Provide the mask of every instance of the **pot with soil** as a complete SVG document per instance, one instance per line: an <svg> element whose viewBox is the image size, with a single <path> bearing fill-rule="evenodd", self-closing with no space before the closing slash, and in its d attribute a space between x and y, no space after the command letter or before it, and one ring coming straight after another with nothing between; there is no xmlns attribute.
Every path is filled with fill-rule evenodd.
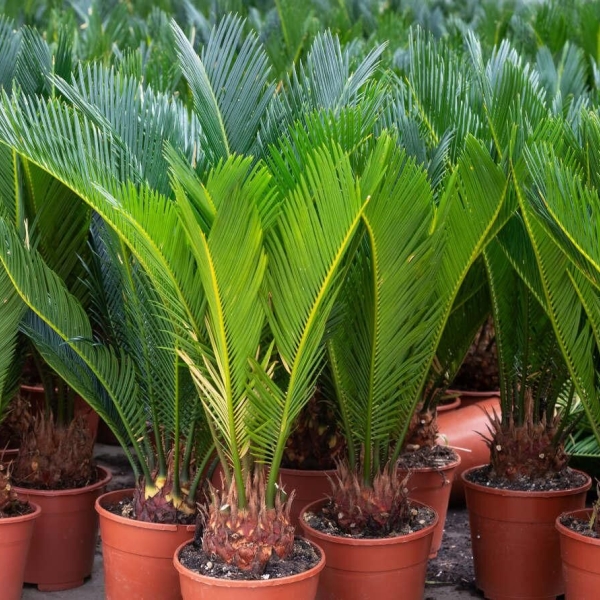
<svg viewBox="0 0 600 600"><path fill-rule="evenodd" d="M0 464L0 588L3 600L20 600L22 592L26 562L34 527L41 514L41 508L34 503L19 500L9 481L5 468Z"/></svg>
<svg viewBox="0 0 600 600"><path fill-rule="evenodd" d="M403 526L380 537L371 537L367 529L356 535L347 533L337 525L334 513L337 509L327 501L321 500L306 506L301 514L300 525L306 537L317 543L324 549L327 560L319 585L318 600L396 600L400 589L404 600L420 600L423 596L427 563L435 528L438 521L437 516L432 509L416 502L410 504L409 512Z"/></svg>
<svg viewBox="0 0 600 600"><path fill-rule="evenodd" d="M461 463L461 458L453 449L442 446L434 446L432 447L425 447L413 452L406 452L401 455L398 464L398 476L402 479L408 475L407 485L409 498L417 501L434 509L438 516L438 520L434 532L429 558L435 558L441 545L451 489L457 471Z"/></svg>
<svg viewBox="0 0 600 600"><path fill-rule="evenodd" d="M13 464L14 490L21 499L34 502L40 505L42 513L36 524L34 536L32 540L24 576L25 582L37 585L39 590L48 591L70 589L82 585L92 570L97 536L98 522L94 509L94 503L112 477L110 472L92 464L93 441L81 417L76 419L66 428L55 426L53 419L40 415L32 421L30 429L24 437L18 457Z"/></svg>
<svg viewBox="0 0 600 600"><path fill-rule="evenodd" d="M484 593L487 598L536 598L553 599L564 592L560 555L559 537L555 527L556 518L563 512L584 508L586 492L591 486L591 477L579 471L569 470L554 478L541 479L534 483L516 482L510 487L494 487L494 483L489 481L489 467L477 467L463 473L470 524L476 584Z"/></svg>
<svg viewBox="0 0 600 600"><path fill-rule="evenodd" d="M194 600L200 598L215 600L234 600L238 599L261 600L315 600L319 577L325 565L325 553L316 543L295 537L293 553L286 560L270 560L265 570L258 578L252 577L248 573L221 562L206 554L193 542L185 542L175 552L173 562L179 574L182 596L183 600Z"/></svg>
<svg viewBox="0 0 600 600"><path fill-rule="evenodd" d="M563 574L565 585L565 596L570 599L585 600L595 600L598 596L598 591L600 587L600 535L597 516L598 512L598 504L591 508L586 508L561 514L556 520L556 528L559 534Z"/></svg>
<svg viewBox="0 0 600 600"><path fill-rule="evenodd" d="M100 530L103 549L106 597L110 600L150 600L157 597L163 600L180 600L181 596L177 572L173 566L173 556L177 547L193 538L195 518L189 523L156 523L137 520L133 517L133 506L134 489L111 491L96 500L96 509L100 518Z"/></svg>

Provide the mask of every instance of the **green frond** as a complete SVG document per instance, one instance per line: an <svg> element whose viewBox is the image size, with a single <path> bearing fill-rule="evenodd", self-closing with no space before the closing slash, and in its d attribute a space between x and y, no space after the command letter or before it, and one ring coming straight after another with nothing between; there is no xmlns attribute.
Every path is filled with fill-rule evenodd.
<svg viewBox="0 0 600 600"><path fill-rule="evenodd" d="M13 387L7 385L12 364L15 353L19 324L24 314L26 307L17 294L8 275L2 267L0 273L0 337L3 341L0 345L0 423L7 404L12 398Z"/></svg>
<svg viewBox="0 0 600 600"><path fill-rule="evenodd" d="M256 456L271 463L268 487L268 502L273 504L281 457L294 420L310 395L324 350L322 340L330 312L343 280L340 269L359 223L364 206L368 201L355 180L348 156L337 150L330 152L325 148L317 148L307 157L305 170L294 189L284 197L278 222L267 235L266 244L269 260L266 284L268 295L268 318L286 374L287 384L284 388L268 382L259 364L254 362L254 379L250 397L253 407L250 429Z"/></svg>
<svg viewBox="0 0 600 600"><path fill-rule="evenodd" d="M377 154L377 147L361 182L363 192L371 198L364 212L363 221L368 242L362 248L354 268L356 275L348 277L345 294L350 305L345 310L348 320L340 326L334 344L339 368L346 371L345 377L353 379L356 396L350 404L352 444L363 443L363 478L368 485L372 476L373 448L380 444L387 445L399 419L407 418L406 412L413 399L411 395L421 374L422 362L437 324L434 318L438 306L432 295L434 288L434 240L431 235L434 212L433 197L426 173L400 151Z"/></svg>
<svg viewBox="0 0 600 600"><path fill-rule="evenodd" d="M27 329L32 333L40 329L40 322L50 329L55 342L46 344L46 349L55 348L53 352L46 353L44 357L59 374L66 375L73 369L77 369L77 363L71 355L72 368L67 358L62 364L59 358L61 351L72 350L89 369L83 378L68 378L74 389L85 397L113 429L123 443L122 425L126 428L129 440L141 458L137 441L145 428L145 417L142 403L138 402L134 366L124 352L97 345L87 316L78 301L70 294L56 274L46 266L37 252L21 242L13 227L0 217L0 261L21 300L28 306L37 319L30 320ZM121 418L118 422L110 419L112 412L106 399L112 403ZM44 333L35 338L43 349ZM98 386L103 386L105 393L93 393ZM48 329L44 338L48 340ZM93 373L91 381L89 371Z"/></svg>
<svg viewBox="0 0 600 600"><path fill-rule="evenodd" d="M244 506L242 460L249 449L247 419L247 385L249 374L249 359L256 355L264 320L260 296L267 260L263 249L261 221L258 209L269 181L268 172L256 172L245 181L239 181L237 186L218 186L218 176L212 189L216 213L209 233L203 230L191 203L181 186L175 186L177 204L185 230L188 244L201 280L207 304L206 323L213 356L202 353L200 362L188 353L184 356L214 425L219 432L232 463L242 507ZM235 178L239 172L235 162L228 161Z"/></svg>
<svg viewBox="0 0 600 600"><path fill-rule="evenodd" d="M247 153L255 143L260 122L274 91L274 87L268 84L269 68L268 59L255 33L243 34L243 21L236 16L228 16L214 29L200 56L196 54L190 42L176 23L172 22L179 65L191 89L195 113L202 127L207 143L204 150L212 155L214 162L233 153Z"/></svg>
<svg viewBox="0 0 600 600"><path fill-rule="evenodd" d="M570 270L572 264L567 256L549 235L534 212L526 197L523 182L515 171L517 193L526 228L534 250L536 261L536 266L539 270L546 302L546 309L569 372L596 435L600 434L598 426L600 422L600 408L597 401L598 377L594 362L593 350L595 342L594 334L575 284L577 280L572 277Z"/></svg>

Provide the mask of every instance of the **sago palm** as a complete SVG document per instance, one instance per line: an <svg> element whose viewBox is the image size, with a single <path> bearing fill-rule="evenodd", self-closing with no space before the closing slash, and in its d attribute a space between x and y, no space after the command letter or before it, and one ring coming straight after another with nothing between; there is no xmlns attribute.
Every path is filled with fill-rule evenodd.
<svg viewBox="0 0 600 600"><path fill-rule="evenodd" d="M437 198L425 173L398 150L391 150L380 166L386 170L386 177L370 190L371 199L362 217L362 241L344 287L343 323L328 343L329 358L337 389L341 415L348 441L350 466L358 473L360 485L372 491L374 479L388 464L391 470L404 446L414 410L421 400L438 347L458 293L469 270L487 243L510 215L511 207L506 201L507 181L482 145L470 137L456 168L447 178ZM352 511L343 489L349 492L357 485L351 481L341 482L337 494L341 515ZM384 500L372 502L376 508L390 504Z"/></svg>

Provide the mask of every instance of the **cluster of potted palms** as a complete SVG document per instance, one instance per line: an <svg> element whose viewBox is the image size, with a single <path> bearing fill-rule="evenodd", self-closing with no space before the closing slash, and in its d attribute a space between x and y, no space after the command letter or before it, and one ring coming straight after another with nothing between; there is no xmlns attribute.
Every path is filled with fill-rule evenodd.
<svg viewBox="0 0 600 600"><path fill-rule="evenodd" d="M595 368L598 346L597 174L594 167L600 134L585 62L567 46L556 62L539 48L536 68L506 41L487 54L473 30L466 31L441 40L416 28L408 34L408 50L391 56L374 34L363 47L343 46L331 32L294 38L290 27L291 11L277 3L287 56L276 64L266 28L260 36L232 15L212 27L190 8L186 16L203 31L201 51L179 26L157 13L147 19L171 41L171 51L158 43L148 63L122 57L109 66L103 46L80 43L96 61L68 69L69 36L39 52L41 64L60 51L33 83L16 69L5 83L0 104L0 137L6 157L0 214L0 331L8 342L0 350L0 407L13 395L10 375L19 327L47 364L102 417L121 443L136 476L137 488L105 495L96 502L102 533L107 596L114 598L146 597L146 589L166 600L206 593L221 599L232 593L309 598L391 597L400 586L408 599L422 597L427 559L440 545L444 516L420 504L409 478L415 462L434 456L434 472L439 472L435 410L483 321L492 313L498 350L501 414L492 415L489 427L490 466L463 473L471 519L477 585L492 597L550 597L564 592L554 522L564 510L583 508L590 477L567 469L563 444L570 431L569 408L580 400L596 432L600 427ZM282 457L296 421L319 381L334 400L347 453L332 479L330 495L304 507L298 521L309 542L295 539L291 514L294 491L280 481ZM506 544L508 562L500 575L490 572L499 548L487 549L491 519L513 511L503 529L524 530L530 513L543 513L547 555L529 533L527 551L517 539ZM61 187L39 216L23 211L11 173L15 164L24 164L32 196L36 185ZM57 206L80 213L59 236L66 249L57 255L44 237L65 215ZM529 508L541 484L552 489L542 508ZM14 500L9 484L0 477L0 508ZM204 485L214 458L221 468L212 488ZM537 585L531 575L542 568L554 574ZM100 32L112 19L87 18ZM488 509L486 495L511 505ZM287 565L303 563L304 573ZM517 504L506 488L516 488ZM81 581L86 573L61 582Z"/></svg>

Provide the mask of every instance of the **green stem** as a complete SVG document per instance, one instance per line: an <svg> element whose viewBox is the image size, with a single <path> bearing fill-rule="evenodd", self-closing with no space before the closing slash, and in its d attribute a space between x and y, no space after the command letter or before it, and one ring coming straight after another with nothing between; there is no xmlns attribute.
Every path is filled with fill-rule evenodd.
<svg viewBox="0 0 600 600"><path fill-rule="evenodd" d="M175 376L174 380L175 386L175 418L174 437L173 492L174 497L181 498L180 465L180 458L181 454L180 441L181 434L180 401L180 391L179 371L180 367L179 358L176 346L174 355L175 357L175 363L174 367Z"/></svg>
<svg viewBox="0 0 600 600"><path fill-rule="evenodd" d="M183 459L180 471L180 479L181 485L187 485L190 481L190 468L194 445L194 438L196 426L196 422L192 422L191 426L186 437L186 441Z"/></svg>

